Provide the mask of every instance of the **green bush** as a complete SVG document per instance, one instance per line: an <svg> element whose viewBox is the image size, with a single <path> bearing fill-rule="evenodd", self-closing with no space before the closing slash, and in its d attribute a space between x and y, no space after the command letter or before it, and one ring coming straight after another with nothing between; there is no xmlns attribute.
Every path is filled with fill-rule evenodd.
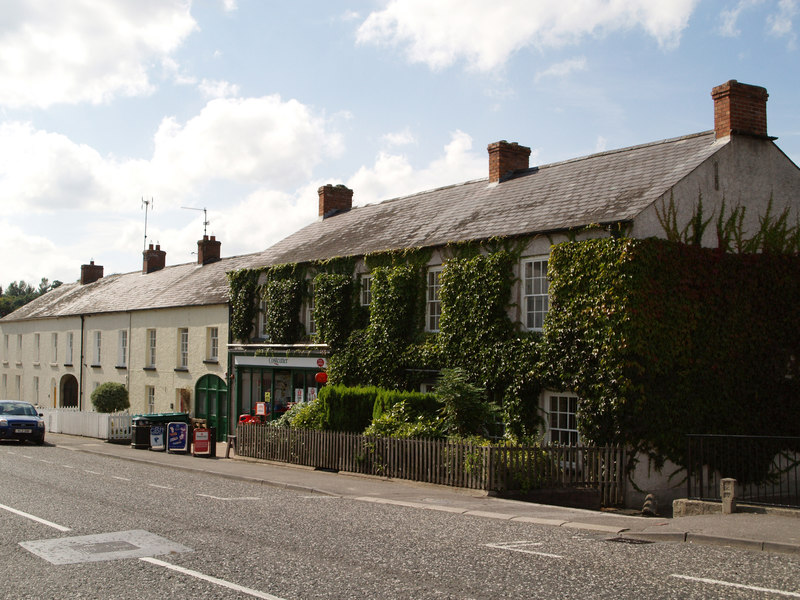
<svg viewBox="0 0 800 600"><path fill-rule="evenodd" d="M435 394L442 406L440 411L444 421L445 430L448 435L462 437L486 435L493 422L496 411L485 398L485 391L467 381L467 375L463 369L443 369L441 377L437 382Z"/></svg>
<svg viewBox="0 0 800 600"><path fill-rule="evenodd" d="M299 429L310 429L319 430L324 428L325 413L323 404L318 401L296 403L279 418L270 422L270 426L277 427L289 427Z"/></svg>
<svg viewBox="0 0 800 600"><path fill-rule="evenodd" d="M411 392L381 389L376 398L373 410L373 419L377 419L383 414L390 411L393 407L399 403L403 403L403 411L412 419L422 416L436 417L435 416L440 407L436 395L429 393Z"/></svg>
<svg viewBox="0 0 800 600"><path fill-rule="evenodd" d="M111 413L127 409L130 407L128 391L123 384L112 382L106 382L97 387L91 394L91 401L96 411L103 413Z"/></svg>
<svg viewBox="0 0 800 600"><path fill-rule="evenodd" d="M320 389L317 401L320 405L319 409L323 414L323 429L335 431L362 432L370 423L376 398L380 390L375 387L348 387L341 385L328 385Z"/></svg>

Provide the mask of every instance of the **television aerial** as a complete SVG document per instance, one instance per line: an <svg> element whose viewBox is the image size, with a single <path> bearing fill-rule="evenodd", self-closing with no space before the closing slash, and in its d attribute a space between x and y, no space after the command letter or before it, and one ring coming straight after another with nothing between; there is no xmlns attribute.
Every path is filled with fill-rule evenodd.
<svg viewBox="0 0 800 600"><path fill-rule="evenodd" d="M203 224L204 228L203 235L206 236L207 234L207 225L211 223L207 218L207 209L205 208L185 207L181 207L182 209L200 211L204 212Z"/></svg>

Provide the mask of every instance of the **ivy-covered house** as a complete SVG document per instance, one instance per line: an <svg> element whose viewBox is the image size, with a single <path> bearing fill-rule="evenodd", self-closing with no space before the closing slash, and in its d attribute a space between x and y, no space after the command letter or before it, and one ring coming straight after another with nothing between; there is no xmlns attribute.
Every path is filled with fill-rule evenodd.
<svg viewBox="0 0 800 600"><path fill-rule="evenodd" d="M352 206L353 191L341 185L319 188L319 219L260 254L255 267L230 273L232 364L235 387L233 414L248 413L264 400L274 415L291 402L312 397L319 386L317 374L324 370L329 382L425 390L434 385L440 368L461 366L502 407L508 434L518 437L544 434L548 440L576 444L585 431L618 433L626 423L586 429L579 426L594 390L584 379L554 372L554 365L581 371L567 360L578 356L590 362L601 343L578 355L583 340L567 339L590 330L570 331L552 313L569 308L551 295L551 285L566 290L565 272L575 294L583 293L579 284L602 275L613 288L615 275L637 281L634 274L617 267L640 248L632 241L656 238L689 241L700 247L730 249L763 235L765 214L779 215L778 221L793 223L800 213L800 170L778 147L766 128L766 89L731 81L712 89L715 129L546 165L529 165L530 148L505 141L490 144L488 177L360 207ZM569 243L605 239L602 247L579 245L588 256L614 255L609 264L584 260L595 272L570 271L564 256L579 256ZM586 313L613 314L619 307L588 302L578 308ZM674 266L666 262L660 266L667 274ZM664 295L683 293L666 288ZM551 323L557 326L548 342Z"/></svg>

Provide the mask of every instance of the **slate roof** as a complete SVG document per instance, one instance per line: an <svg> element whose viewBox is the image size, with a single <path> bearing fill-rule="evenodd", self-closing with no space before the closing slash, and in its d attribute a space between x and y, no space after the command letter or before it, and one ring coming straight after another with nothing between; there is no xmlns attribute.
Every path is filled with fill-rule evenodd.
<svg viewBox="0 0 800 600"><path fill-rule="evenodd" d="M173 307L214 305L228 303L228 289L226 271L257 265L257 254L226 258L206 265L190 263L166 267L158 271L144 274L140 271L123 274L113 274L102 278L91 284L67 283L39 297L0 320L4 322L44 318L53 318L80 315L168 308Z"/></svg>
<svg viewBox="0 0 800 600"><path fill-rule="evenodd" d="M250 267L317 260L343 256L360 256L374 252L414 247L434 247L457 241L482 240L497 236L516 236L560 231L581 226L630 221L729 141L716 141L714 131L709 131L535 167L499 183L490 184L486 178L360 207L311 224L262 252L224 259L203 267L193 263L173 266L145 275L140 272L107 276L90 285L66 284L42 296L2 319L6 321L187 306L223 304L228 301L227 271Z"/></svg>
<svg viewBox="0 0 800 600"><path fill-rule="evenodd" d="M559 231L587 225L630 221L679 181L726 144L728 140L715 141L714 130L602 153L532 168L498 184L489 184L488 178L441 188L353 209L307 226L261 253L261 265L309 261L340 256L361 256L372 252L413 247L434 247L457 241L480 240L498 236L514 236Z"/></svg>

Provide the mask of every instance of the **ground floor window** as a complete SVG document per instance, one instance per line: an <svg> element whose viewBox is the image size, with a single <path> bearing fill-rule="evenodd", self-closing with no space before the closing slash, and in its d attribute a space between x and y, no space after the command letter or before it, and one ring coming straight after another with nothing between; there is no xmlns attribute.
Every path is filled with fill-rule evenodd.
<svg viewBox="0 0 800 600"><path fill-rule="evenodd" d="M315 378L318 369L303 369L293 368L289 369L250 367L239 367L237 371L237 380L238 410L239 414L255 414L256 402L265 402L270 419L278 418L296 403L315 400L319 386Z"/></svg>
<svg viewBox="0 0 800 600"><path fill-rule="evenodd" d="M577 427L577 418L576 418L578 398L575 396L563 394L552 394L548 396L546 408L548 415L548 430L550 441L556 443L567 445L577 445L579 437Z"/></svg>

